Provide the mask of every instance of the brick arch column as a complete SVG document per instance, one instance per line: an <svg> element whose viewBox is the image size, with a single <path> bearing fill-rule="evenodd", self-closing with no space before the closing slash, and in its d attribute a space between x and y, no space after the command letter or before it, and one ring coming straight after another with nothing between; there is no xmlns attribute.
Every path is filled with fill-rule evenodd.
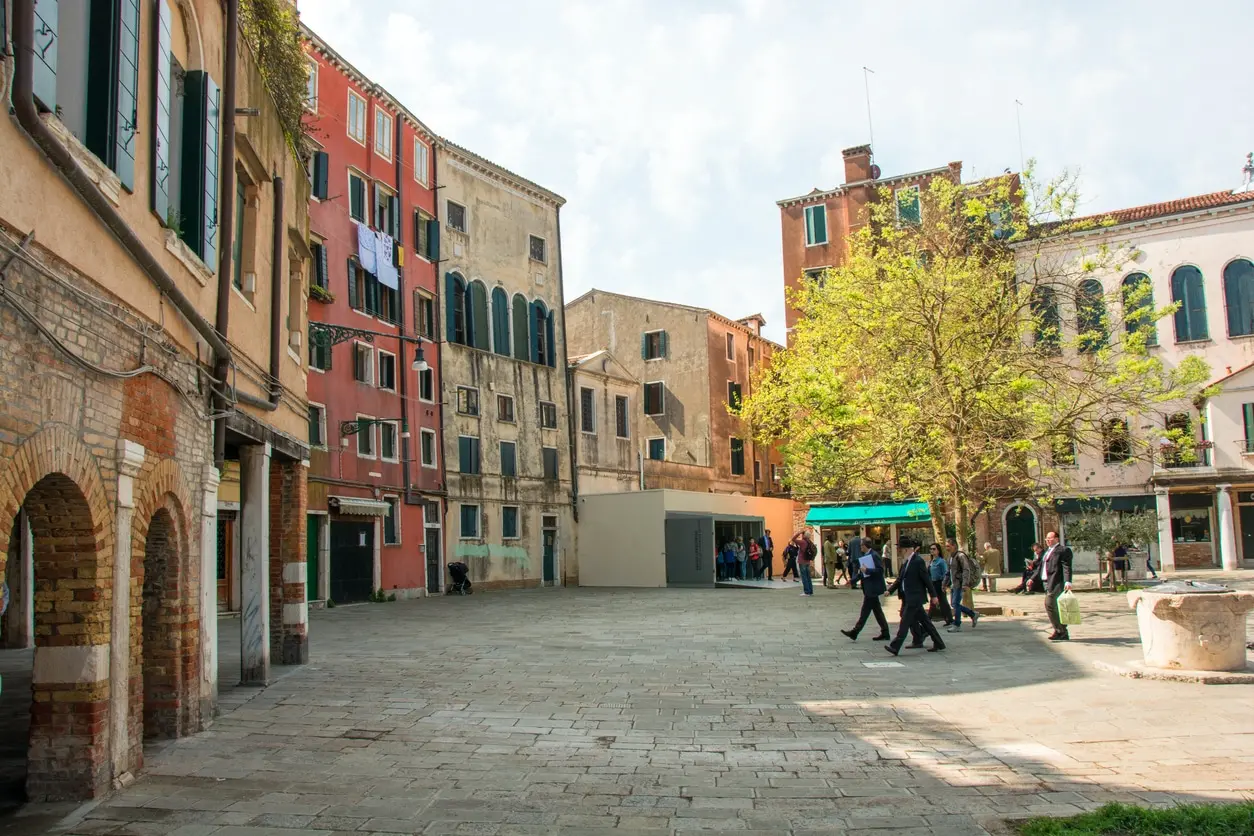
<svg viewBox="0 0 1254 836"><path fill-rule="evenodd" d="M194 731L199 725L199 601L195 595L201 568L192 555L190 513L192 507L186 479L176 460L167 458L156 462L142 473L136 488L134 517L131 529L129 603L130 653L128 677L130 708L127 725L129 757L135 765L141 764L143 739L181 737ZM153 570L161 572L157 579L149 575Z"/></svg>
<svg viewBox="0 0 1254 836"><path fill-rule="evenodd" d="M109 673L114 525L97 460L76 435L63 426L51 426L27 438L7 461L0 462L0 542L8 542L17 513L24 507L31 526L35 588L35 656L32 683L33 698L26 793L31 801L84 799L100 796L112 786L109 753Z"/></svg>

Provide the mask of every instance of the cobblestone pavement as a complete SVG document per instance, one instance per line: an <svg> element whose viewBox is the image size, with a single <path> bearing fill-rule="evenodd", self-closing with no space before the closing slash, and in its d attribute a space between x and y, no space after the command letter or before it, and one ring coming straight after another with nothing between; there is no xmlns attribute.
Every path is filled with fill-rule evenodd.
<svg viewBox="0 0 1254 836"><path fill-rule="evenodd" d="M554 589L339 608L312 617L311 665L286 671L268 690L227 689L221 716L207 733L148 751L147 772L136 784L72 818L65 833L280 836L290 833L487 834L650 832L973 834L1001 831L1004 818L1076 812L1114 800L1157 805L1183 800L1254 798L1254 701L1248 688L1131 680L1093 670L1093 659L1126 660L1138 656L1135 621L1122 594L1084 594L1085 621L1068 644L1047 643L1042 618L985 618L977 629L950 636L944 654L905 651L897 661L865 637L854 644L836 631L852 622L862 593L819 589L813 599L773 590L619 590ZM979 596L981 602L1011 600L1037 610L1042 597ZM224 645L234 629L223 621Z"/></svg>

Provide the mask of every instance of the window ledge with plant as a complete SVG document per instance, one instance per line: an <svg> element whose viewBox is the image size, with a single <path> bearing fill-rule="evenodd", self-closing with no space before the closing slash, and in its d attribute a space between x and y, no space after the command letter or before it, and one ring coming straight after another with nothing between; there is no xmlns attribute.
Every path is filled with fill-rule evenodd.
<svg viewBox="0 0 1254 836"><path fill-rule="evenodd" d="M336 298L330 291L318 285L311 285L309 288L309 298L315 301L328 304L334 303Z"/></svg>

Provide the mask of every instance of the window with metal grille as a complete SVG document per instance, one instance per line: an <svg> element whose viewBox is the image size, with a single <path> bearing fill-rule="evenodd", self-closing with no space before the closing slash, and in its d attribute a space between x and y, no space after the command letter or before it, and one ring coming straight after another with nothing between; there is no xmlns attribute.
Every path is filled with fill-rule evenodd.
<svg viewBox="0 0 1254 836"><path fill-rule="evenodd" d="M449 228L459 232L465 233L467 231L466 222L466 208L463 206L452 201L447 201L447 210L446 221Z"/></svg>
<svg viewBox="0 0 1254 836"><path fill-rule="evenodd" d="M595 434L596 430L595 425L595 394L593 389L585 387L580 387L580 410L581 432Z"/></svg>
<svg viewBox="0 0 1254 836"><path fill-rule="evenodd" d="M626 396L615 396L615 416L616 438L629 438L629 398Z"/></svg>
<svg viewBox="0 0 1254 836"><path fill-rule="evenodd" d="M531 260L543 263L546 263L546 243L545 239L534 235L529 235L529 254Z"/></svg>

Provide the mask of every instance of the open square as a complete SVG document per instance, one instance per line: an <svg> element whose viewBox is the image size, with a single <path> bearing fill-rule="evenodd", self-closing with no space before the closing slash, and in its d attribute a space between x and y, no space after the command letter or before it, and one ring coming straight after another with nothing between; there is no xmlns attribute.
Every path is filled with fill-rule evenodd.
<svg viewBox="0 0 1254 836"><path fill-rule="evenodd" d="M611 830L660 832L975 834L997 831L1004 818L1077 812L1119 799L1141 805L1254 797L1254 742L1250 693L1244 685L1215 687L1133 680L1094 670L1094 660L1125 660L1139 655L1135 621L1121 594L1084 594L1085 619L1068 644L1045 642L1043 617L986 617L978 629L948 636L944 654L903 651L900 669L866 665L889 660L880 645L839 635L854 619L861 592L818 589L813 600L772 590L544 590L345 607L313 614L310 664L281 670L270 688L224 688L221 717L204 733L147 750L145 777L79 817L68 833L273 835L287 833L594 833ZM223 682L238 676L234 622L222 621ZM978 595L1035 612L1042 596Z"/></svg>

